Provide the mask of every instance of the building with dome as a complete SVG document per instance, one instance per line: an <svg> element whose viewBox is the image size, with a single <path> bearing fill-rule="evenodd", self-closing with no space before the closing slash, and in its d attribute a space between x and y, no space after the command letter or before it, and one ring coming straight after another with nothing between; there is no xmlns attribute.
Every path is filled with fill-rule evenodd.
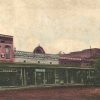
<svg viewBox="0 0 100 100"><path fill-rule="evenodd" d="M14 62L20 62L29 63L42 64L59 64L59 55L57 54L49 54L45 53L44 48L43 50L43 46L42 48L40 45L36 47L33 51L34 52L30 52L20 51L16 50L14 54Z"/></svg>
<svg viewBox="0 0 100 100"><path fill-rule="evenodd" d="M40 45L36 47L33 52L35 54L45 54L45 52L43 48L44 47L41 47Z"/></svg>

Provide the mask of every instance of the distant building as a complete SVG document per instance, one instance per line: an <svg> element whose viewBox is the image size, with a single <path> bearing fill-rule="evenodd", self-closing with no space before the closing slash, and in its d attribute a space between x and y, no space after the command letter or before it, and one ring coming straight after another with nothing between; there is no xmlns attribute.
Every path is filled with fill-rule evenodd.
<svg viewBox="0 0 100 100"><path fill-rule="evenodd" d="M100 49L98 48L92 48L90 49L86 49L81 51L73 52L72 52L68 54L60 54L59 63L62 64L66 64L71 65L72 64L76 65L79 64L81 66L85 65L86 66L91 66L91 63L93 63L93 59L97 57L100 57Z"/></svg>
<svg viewBox="0 0 100 100"><path fill-rule="evenodd" d="M33 51L33 52L20 51L18 50L13 49L13 36L5 35L0 35L0 61L7 62L19 62L40 64L65 64L69 66L75 65L79 66L83 66L86 65L90 66L91 62L92 64L91 59L96 57L100 57L100 49L98 48L93 48L82 50L83 51L72 52L68 54L64 54L66 53L62 54L63 53L58 54L50 54L46 53L44 49L40 45L36 47Z"/></svg>
<svg viewBox="0 0 100 100"><path fill-rule="evenodd" d="M14 60L15 58L14 62L21 62L32 63L45 64L59 64L59 55L57 54L49 54L45 53L44 49L40 46L36 47L33 51L33 52L18 51L16 49L16 52L14 52Z"/></svg>

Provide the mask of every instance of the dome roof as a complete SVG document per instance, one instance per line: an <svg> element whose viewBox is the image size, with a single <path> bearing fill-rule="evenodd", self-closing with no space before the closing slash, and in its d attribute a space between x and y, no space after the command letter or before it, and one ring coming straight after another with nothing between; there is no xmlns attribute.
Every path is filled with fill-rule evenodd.
<svg viewBox="0 0 100 100"><path fill-rule="evenodd" d="M33 53L44 54L45 54L45 52L43 48L39 45L40 46L38 46L34 49Z"/></svg>

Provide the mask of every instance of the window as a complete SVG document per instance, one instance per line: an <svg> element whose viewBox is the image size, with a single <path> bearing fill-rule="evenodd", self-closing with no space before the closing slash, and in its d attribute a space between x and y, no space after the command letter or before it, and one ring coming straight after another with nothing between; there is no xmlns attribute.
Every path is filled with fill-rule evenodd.
<svg viewBox="0 0 100 100"><path fill-rule="evenodd" d="M10 59L10 48L11 50L10 46L6 46L5 49L5 55L6 59Z"/></svg>
<svg viewBox="0 0 100 100"><path fill-rule="evenodd" d="M23 61L26 62L26 60Z"/></svg>
<svg viewBox="0 0 100 100"><path fill-rule="evenodd" d="M2 40L1 39L1 43L4 43L6 41Z"/></svg>
<svg viewBox="0 0 100 100"><path fill-rule="evenodd" d="M52 64L52 62L49 63Z"/></svg>
<svg viewBox="0 0 100 100"><path fill-rule="evenodd" d="M40 61L37 62L40 63Z"/></svg>
<svg viewBox="0 0 100 100"><path fill-rule="evenodd" d="M5 54L3 53L1 53L1 58L4 58L5 56Z"/></svg>

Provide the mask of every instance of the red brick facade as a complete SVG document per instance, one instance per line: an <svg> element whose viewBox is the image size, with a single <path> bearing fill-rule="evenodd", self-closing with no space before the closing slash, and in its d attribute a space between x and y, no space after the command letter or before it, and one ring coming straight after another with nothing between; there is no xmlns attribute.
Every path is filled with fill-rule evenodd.
<svg viewBox="0 0 100 100"><path fill-rule="evenodd" d="M71 63L69 64L73 63L77 64L78 63L89 63L91 58L100 57L100 49L96 48L91 48L93 49L86 49L81 51L73 52L72 52L68 54L60 54L59 63L62 64L68 64Z"/></svg>
<svg viewBox="0 0 100 100"><path fill-rule="evenodd" d="M0 61L3 61L6 62L4 61L13 62L14 60L13 53L14 55L13 48L13 37L12 36L4 35L0 35Z"/></svg>

